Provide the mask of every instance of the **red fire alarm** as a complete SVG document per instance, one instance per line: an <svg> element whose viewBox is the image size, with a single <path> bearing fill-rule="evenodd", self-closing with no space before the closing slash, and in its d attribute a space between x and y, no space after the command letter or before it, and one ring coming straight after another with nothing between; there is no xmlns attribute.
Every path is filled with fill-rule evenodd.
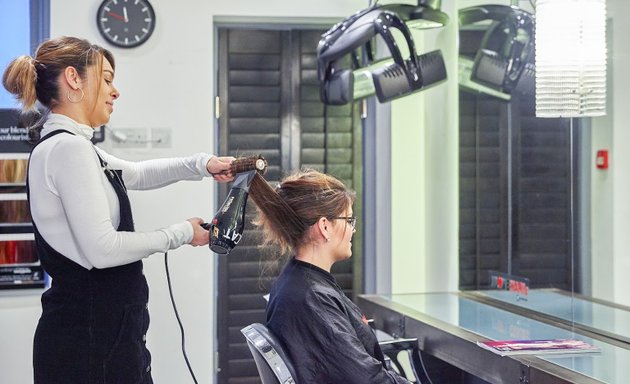
<svg viewBox="0 0 630 384"><path fill-rule="evenodd" d="M596 156L596 167L599 169L608 169L609 164L608 159L608 150L598 150Z"/></svg>

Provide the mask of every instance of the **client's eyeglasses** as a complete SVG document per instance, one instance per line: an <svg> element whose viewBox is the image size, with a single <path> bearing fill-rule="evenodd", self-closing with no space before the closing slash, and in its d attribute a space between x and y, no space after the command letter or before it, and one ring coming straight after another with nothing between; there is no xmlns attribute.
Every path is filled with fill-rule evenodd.
<svg viewBox="0 0 630 384"><path fill-rule="evenodd" d="M351 217L334 217L330 219L335 219L344 220L354 229L356 224L357 218L353 216Z"/></svg>

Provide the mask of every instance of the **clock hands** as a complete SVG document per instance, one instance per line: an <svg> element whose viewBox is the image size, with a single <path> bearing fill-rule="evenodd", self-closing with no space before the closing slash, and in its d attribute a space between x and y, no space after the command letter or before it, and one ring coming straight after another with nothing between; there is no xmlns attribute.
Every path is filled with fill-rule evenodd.
<svg viewBox="0 0 630 384"><path fill-rule="evenodd" d="M123 21L128 22L127 18L120 15L116 13L110 11L106 13L113 17L120 20L125 20Z"/></svg>
<svg viewBox="0 0 630 384"><path fill-rule="evenodd" d="M108 11L107 14L115 18L123 21L126 23L130 22L129 21L126 7L123 7L123 15L121 15L111 11Z"/></svg>

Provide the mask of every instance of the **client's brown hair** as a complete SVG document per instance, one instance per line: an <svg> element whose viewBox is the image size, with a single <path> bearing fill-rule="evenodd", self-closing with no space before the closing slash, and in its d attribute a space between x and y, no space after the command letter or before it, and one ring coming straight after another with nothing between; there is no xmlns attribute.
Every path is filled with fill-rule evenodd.
<svg viewBox="0 0 630 384"><path fill-rule="evenodd" d="M349 189L339 180L332 176L310 169L306 169L285 177L274 189L261 175L256 175L250 187L250 196L258 207L258 216L254 224L262 228L264 233L264 245L270 244L279 246L282 255L294 252L301 246L311 241L306 235L309 227L314 224L322 217L331 219L339 216L354 202L355 193Z"/></svg>

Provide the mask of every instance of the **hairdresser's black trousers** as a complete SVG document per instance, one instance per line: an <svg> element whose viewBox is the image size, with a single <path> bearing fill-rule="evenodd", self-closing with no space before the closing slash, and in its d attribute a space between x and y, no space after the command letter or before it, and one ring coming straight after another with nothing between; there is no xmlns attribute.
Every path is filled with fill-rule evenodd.
<svg viewBox="0 0 630 384"><path fill-rule="evenodd" d="M72 279L53 278L52 287L42 295L42 314L34 337L34 384L111 384L152 383L150 372L150 354L145 345L145 336L149 323L147 307L148 289L142 273L142 266L139 262L125 266L100 270L86 270L79 266L71 266L83 269L82 273L75 271Z"/></svg>
<svg viewBox="0 0 630 384"><path fill-rule="evenodd" d="M42 314L35 333L33 359L35 384L152 384L150 354L145 344L149 320L147 307L148 299L148 288L141 261L112 268L87 270L53 249L43 238L34 223L35 240L38 255L46 272L52 277L52 285L42 296ZM117 194L120 207L120 222L117 231L134 231L131 209L121 175L105 169L105 174ZM56 134L69 132L60 130L53 132L44 138L39 143ZM104 170L107 164L99 157Z"/></svg>

